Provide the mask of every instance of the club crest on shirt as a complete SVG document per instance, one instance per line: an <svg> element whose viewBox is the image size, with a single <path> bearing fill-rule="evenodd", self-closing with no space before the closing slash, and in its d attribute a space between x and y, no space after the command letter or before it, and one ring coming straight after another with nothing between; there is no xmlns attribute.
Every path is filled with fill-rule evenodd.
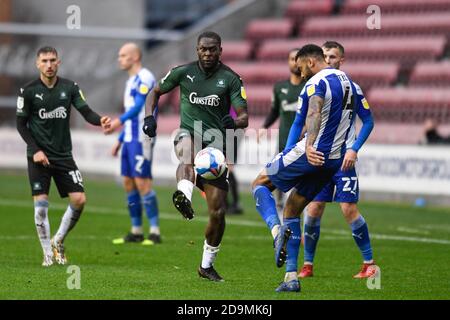
<svg viewBox="0 0 450 320"><path fill-rule="evenodd" d="M218 79L217 84L216 82L216 87L220 87L225 88L225 80L223 79Z"/></svg>

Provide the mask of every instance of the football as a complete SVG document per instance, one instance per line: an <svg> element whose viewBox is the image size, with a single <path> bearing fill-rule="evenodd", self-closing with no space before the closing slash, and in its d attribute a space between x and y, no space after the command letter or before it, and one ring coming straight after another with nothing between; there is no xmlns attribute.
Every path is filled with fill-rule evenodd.
<svg viewBox="0 0 450 320"><path fill-rule="evenodd" d="M209 180L213 180L219 178L225 171L227 167L223 153L219 149L208 147L198 152L194 160L194 166L196 173L205 179Z"/></svg>

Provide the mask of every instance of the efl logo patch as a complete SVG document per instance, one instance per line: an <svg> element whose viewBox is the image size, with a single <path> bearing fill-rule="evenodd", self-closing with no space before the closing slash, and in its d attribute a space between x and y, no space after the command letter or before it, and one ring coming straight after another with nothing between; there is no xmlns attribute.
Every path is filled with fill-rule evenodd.
<svg viewBox="0 0 450 320"><path fill-rule="evenodd" d="M22 97L18 97L17 102L17 108L20 112L23 109L24 105L24 98Z"/></svg>
<svg viewBox="0 0 450 320"><path fill-rule="evenodd" d="M307 93L308 97L312 96L315 92L315 87L314 85L310 85L307 89Z"/></svg>
<svg viewBox="0 0 450 320"><path fill-rule="evenodd" d="M82 91L81 90L80 88L79 93L83 101L87 101L86 100Z"/></svg>
<svg viewBox="0 0 450 320"><path fill-rule="evenodd" d="M368 110L369 108L370 110L370 107L367 100L365 98L362 100L362 104L364 108Z"/></svg>
<svg viewBox="0 0 450 320"><path fill-rule="evenodd" d="M241 88L241 97L245 100L247 100L247 97L245 89L242 85Z"/></svg>
<svg viewBox="0 0 450 320"><path fill-rule="evenodd" d="M143 95L146 95L149 91L149 87L144 84L141 84L139 87L139 93Z"/></svg>

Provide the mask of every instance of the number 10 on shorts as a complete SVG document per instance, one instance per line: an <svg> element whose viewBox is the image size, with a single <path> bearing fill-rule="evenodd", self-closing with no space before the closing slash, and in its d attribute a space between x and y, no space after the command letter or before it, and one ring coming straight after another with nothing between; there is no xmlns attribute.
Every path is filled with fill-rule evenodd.
<svg viewBox="0 0 450 320"><path fill-rule="evenodd" d="M70 171L69 174L70 174L72 178L74 183L77 184L83 185L82 184L83 180L81 174L79 170L73 170L75 171Z"/></svg>

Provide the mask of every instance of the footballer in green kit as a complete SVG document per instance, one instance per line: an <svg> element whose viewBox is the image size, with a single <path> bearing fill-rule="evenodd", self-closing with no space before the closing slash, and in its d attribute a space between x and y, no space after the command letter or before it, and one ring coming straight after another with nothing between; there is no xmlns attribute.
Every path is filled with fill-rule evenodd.
<svg viewBox="0 0 450 320"><path fill-rule="evenodd" d="M36 228L44 254L43 266L50 266L55 261L64 265L67 261L63 242L69 232L76 224L83 210L86 201L81 174L72 156L72 147L70 131L70 115L72 106L80 112L87 122L93 125L100 126L105 130L110 126L110 117L101 117L89 107L81 90L75 82L56 76L60 62L56 49L51 47L43 47L37 51L36 65L40 73L39 79L33 81L20 88L17 104L17 128L27 147L28 175L35 207L34 212ZM48 218L48 197L52 176L61 197L69 197L69 205L64 214L59 228L54 237L50 239L50 226Z"/></svg>
<svg viewBox="0 0 450 320"><path fill-rule="evenodd" d="M198 271L201 277L214 281L223 281L222 277L217 273L213 266L225 230L225 211L228 188L226 173L216 180L206 180L199 176L195 176L193 165L195 154L206 146L218 148L226 155L227 142L235 139L228 139L226 134L234 136L235 129L245 129L248 125L248 119L246 93L240 76L220 61L222 49L220 36L213 32L208 31L201 34L197 40L197 47L198 61L173 68L158 84L152 93L150 115L145 118L143 130L150 137L155 137L156 131L155 108L158 102L159 97L177 87L180 87L180 114L181 118L180 131L174 141L175 150L179 163L176 174L177 180L177 189L173 195L173 202L178 211L188 220L194 218L194 213L191 202L194 183L205 192L209 214L209 220L205 233L205 240L202 261ZM237 116L234 120L230 115L231 105L235 108ZM228 149L232 149L228 142Z"/></svg>

